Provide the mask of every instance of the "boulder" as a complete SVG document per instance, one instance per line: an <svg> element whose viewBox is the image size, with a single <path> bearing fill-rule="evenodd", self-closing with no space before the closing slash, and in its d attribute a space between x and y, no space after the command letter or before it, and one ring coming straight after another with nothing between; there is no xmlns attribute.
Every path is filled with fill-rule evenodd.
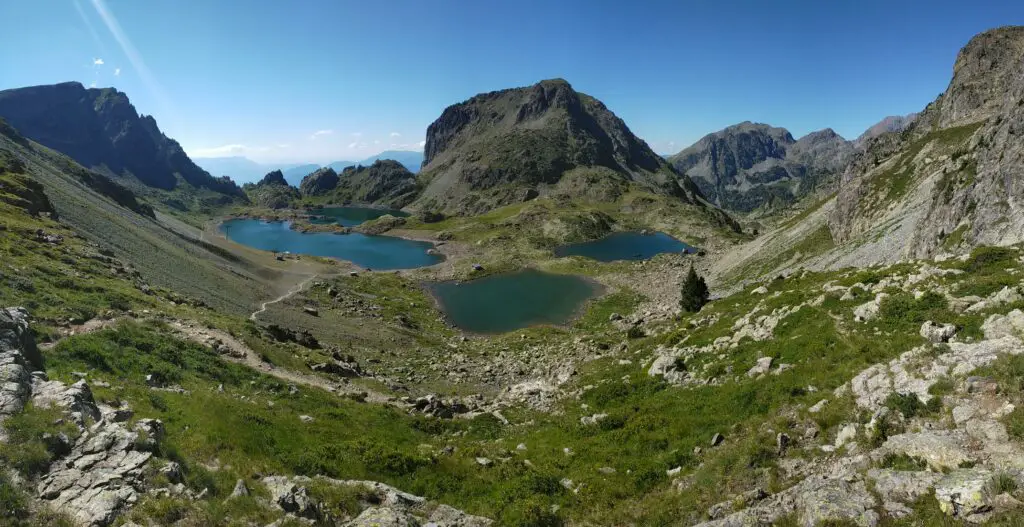
<svg viewBox="0 0 1024 527"><path fill-rule="evenodd" d="M959 517L987 511L990 507L991 494L989 490L989 484L993 478L993 473L986 469L974 468L954 470L941 478L935 485L935 495L940 507L946 514Z"/></svg>
<svg viewBox="0 0 1024 527"><path fill-rule="evenodd" d="M853 313L856 321L861 322L867 322L878 316L881 302L889 295L886 293L878 293L874 299L855 308Z"/></svg>
<svg viewBox="0 0 1024 527"><path fill-rule="evenodd" d="M892 453L897 454L903 454L925 460L932 469L938 471L955 469L967 463L975 461L974 456L968 448L970 439L966 432L959 430L927 430L919 432L910 432L889 437L879 450L880 454Z"/></svg>
<svg viewBox="0 0 1024 527"><path fill-rule="evenodd" d="M755 377L769 372L773 361L773 357L762 357L757 359L755 365L745 374L749 377Z"/></svg>
<svg viewBox="0 0 1024 527"><path fill-rule="evenodd" d="M232 498L246 496L250 494L249 490L243 479L238 479L234 488L230 496Z"/></svg>
<svg viewBox="0 0 1024 527"><path fill-rule="evenodd" d="M956 334L957 330L956 326L952 324L941 324L931 321L927 321L922 324L919 332L922 337L933 343L943 343L947 342Z"/></svg>
<svg viewBox="0 0 1024 527"><path fill-rule="evenodd" d="M285 512L304 518L315 520L323 517L319 504L314 502L309 496L305 487L283 476L268 476L262 480L270 495L271 501Z"/></svg>
<svg viewBox="0 0 1024 527"><path fill-rule="evenodd" d="M986 319L982 326L985 338L991 340L1006 337L1020 337L1024 336L1024 313L1019 309L1015 309L1006 315L995 314Z"/></svg>
<svg viewBox="0 0 1024 527"><path fill-rule="evenodd" d="M346 525L349 527L419 527L420 525L412 515L392 508L380 507L370 507Z"/></svg>
<svg viewBox="0 0 1024 527"><path fill-rule="evenodd" d="M29 316L27 310L21 307L0 308L0 352L5 352L9 350L19 350L31 371L44 370L43 358L36 345L35 339L29 328Z"/></svg>

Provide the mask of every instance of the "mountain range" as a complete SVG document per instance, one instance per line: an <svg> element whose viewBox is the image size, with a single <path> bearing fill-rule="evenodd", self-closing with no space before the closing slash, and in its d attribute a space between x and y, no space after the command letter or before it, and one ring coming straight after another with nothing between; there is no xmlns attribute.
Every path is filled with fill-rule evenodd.
<svg viewBox="0 0 1024 527"><path fill-rule="evenodd" d="M745 122L705 136L695 144L668 158L669 162L681 173L690 177L710 201L726 209L744 213L765 207L770 208L787 205L815 191L834 189L838 176L854 149L853 145L830 129L811 133L796 141L787 129L756 123Z"/></svg>
<svg viewBox="0 0 1024 527"><path fill-rule="evenodd" d="M411 172L415 173L419 171L423 160L423 152L409 151L388 150L358 161L334 161L326 165L322 165L311 163L259 163L243 156L195 158L195 162L212 174L229 177L240 184L257 181L266 174L274 170L281 170L286 180L293 186L299 186L303 178L323 166L332 167L337 173L350 166L368 166L381 159L389 159L397 161L402 164Z"/></svg>
<svg viewBox="0 0 1024 527"><path fill-rule="evenodd" d="M112 88L99 89L87 88L75 81L61 84L29 87L0 91L0 116L23 135L41 144L66 154L83 166L107 175L144 193L151 189L174 192L174 198L164 197L169 205L205 207L225 204L233 200L244 200L245 196L239 187L228 178L215 178L191 161L177 142L163 135L152 116L139 115L125 94Z"/></svg>
<svg viewBox="0 0 1024 527"><path fill-rule="evenodd" d="M797 138L784 128L746 121L712 133L667 159L656 155L609 108L560 79L478 95L446 108L430 126L419 174L396 160L292 166L298 185L277 168L241 186L202 170L116 89L92 90L73 83L0 91L0 508L4 525L434 525L445 527L604 525L1023 525L1024 510L1024 199L1024 27L1002 27L976 35L959 52L946 90L917 114L887 117L851 141L826 128ZM400 218L380 210L350 233L314 207L348 202L406 209ZM394 270L355 264L349 256L380 251L431 257L432 265ZM502 333L477 333L462 322L466 313L485 321L517 322ZM236 159L223 162L254 171L251 161ZM667 247L647 258L648 244Z"/></svg>

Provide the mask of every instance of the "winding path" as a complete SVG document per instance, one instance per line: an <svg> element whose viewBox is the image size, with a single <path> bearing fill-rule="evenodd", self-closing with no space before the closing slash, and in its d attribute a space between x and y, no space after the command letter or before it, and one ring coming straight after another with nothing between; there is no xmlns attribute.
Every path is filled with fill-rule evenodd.
<svg viewBox="0 0 1024 527"><path fill-rule="evenodd" d="M307 284L319 276L320 275L314 274L309 277L291 289L286 293L274 299L262 303L260 309L252 313L249 318L253 321L257 321L257 315L266 311L267 307L272 304L280 302L302 291Z"/></svg>

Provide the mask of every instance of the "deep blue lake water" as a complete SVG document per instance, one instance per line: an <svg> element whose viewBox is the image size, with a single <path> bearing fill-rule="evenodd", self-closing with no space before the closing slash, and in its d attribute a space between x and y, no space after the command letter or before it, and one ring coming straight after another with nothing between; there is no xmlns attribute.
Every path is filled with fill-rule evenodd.
<svg viewBox="0 0 1024 527"><path fill-rule="evenodd" d="M432 265L442 261L443 257L425 253L434 245L428 242L415 241L389 236L374 236L357 233L345 234L323 233L302 233L289 229L289 222L268 222L256 219L233 219L224 222L221 227L227 238L238 243L266 251L285 252L335 258L350 261L360 266L377 270L407 269Z"/></svg>
<svg viewBox="0 0 1024 527"><path fill-rule="evenodd" d="M565 324L577 314L584 302L600 292L600 286L579 276L547 273L535 270L528 269L517 272L494 275L465 282L439 282L426 285L452 323L463 330L479 333L499 333L541 324Z"/></svg>
<svg viewBox="0 0 1024 527"><path fill-rule="evenodd" d="M664 233L642 234L638 232L618 232L597 240L560 246L554 249L554 254L559 257L570 256L582 256L604 262L620 260L646 260L662 253L679 253L694 250L691 246Z"/></svg>
<svg viewBox="0 0 1024 527"><path fill-rule="evenodd" d="M336 223L348 227L356 226L366 221L378 218L385 215L391 215L397 217L409 217L408 213L398 210L369 208L363 207L346 206L344 207L328 207L311 210L309 214L320 216L323 218L312 219L310 223L322 224Z"/></svg>

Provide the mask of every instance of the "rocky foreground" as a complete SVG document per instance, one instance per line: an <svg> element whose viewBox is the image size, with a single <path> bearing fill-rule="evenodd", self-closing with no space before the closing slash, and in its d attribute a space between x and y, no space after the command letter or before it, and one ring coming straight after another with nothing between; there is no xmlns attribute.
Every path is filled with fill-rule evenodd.
<svg viewBox="0 0 1024 527"><path fill-rule="evenodd" d="M96 526L110 525L146 496L172 496L203 499L206 489L196 492L184 486L183 469L179 463L160 456L164 425L160 420L140 417L125 403L115 407L97 403L84 378L70 385L49 379L42 369L42 358L31 335L27 311L21 308L0 309L0 406L0 423L30 407L60 410L60 421L74 425L72 433L61 433L44 438L53 461L34 484L34 508L58 513L75 525ZM281 519L297 520L308 524L358 526L405 526L422 525L474 527L491 525L491 520L467 514L448 506L436 504L381 483L369 481L346 481L322 477L290 477L269 475L252 481L238 480L229 500L247 496L259 488L266 506L278 509ZM363 510L353 518L333 517L325 505L310 496L305 488L314 481L318 484L353 489L359 493ZM27 484L13 469L6 475L17 484ZM0 442L9 441L7 435L0 435Z"/></svg>

